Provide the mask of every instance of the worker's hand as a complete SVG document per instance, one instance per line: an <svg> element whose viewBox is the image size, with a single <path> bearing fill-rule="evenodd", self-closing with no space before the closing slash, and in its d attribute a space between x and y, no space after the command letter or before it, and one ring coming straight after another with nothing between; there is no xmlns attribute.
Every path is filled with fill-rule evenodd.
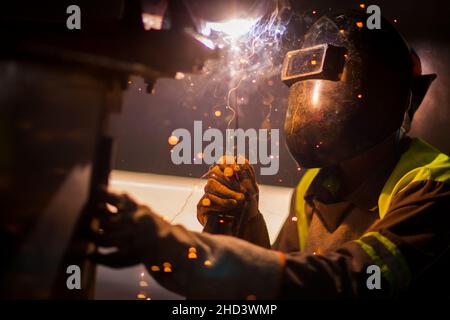
<svg viewBox="0 0 450 320"><path fill-rule="evenodd" d="M234 229L233 235L266 247L269 246L267 231L264 221L258 209L259 192L253 167L249 164L248 160L242 159L237 163L232 159L222 157L217 165L213 166L206 174L208 181L205 187L205 193L198 203L197 208L197 218L202 225L205 225L206 217L213 214L222 214L235 216L237 228Z"/></svg>
<svg viewBox="0 0 450 320"><path fill-rule="evenodd" d="M94 232L93 239L97 246L110 248L115 251L107 253L97 252L90 256L94 262L115 268L126 267L142 263L156 280L167 289L191 298L206 299L243 299L250 295L263 299L273 299L277 293L282 270L283 259L274 251L261 248L236 238L192 232L179 225L172 225L145 206L139 204L128 196L105 193L103 207L106 202L110 207L99 214L101 232ZM266 279L263 283L254 279Z"/></svg>
<svg viewBox="0 0 450 320"><path fill-rule="evenodd" d="M205 219L207 214L225 214L238 216L243 213L244 214L243 221L249 220L258 213L258 199L259 193L255 178L254 171L252 167L246 159L244 164L237 164L232 157L222 157L219 161L217 165L213 166L205 175L208 179L204 189L205 193L198 203L197 208L197 218L202 225L205 225Z"/></svg>
<svg viewBox="0 0 450 320"><path fill-rule="evenodd" d="M152 255L155 251L155 233L157 228L161 225L167 224L163 219L154 213L151 209L146 206L139 204L128 195L105 192L103 195L102 209L99 216L100 224L100 229L93 231L93 241L100 247L113 247L117 250L109 254L104 254L97 252L91 257L95 262L117 268L131 266L142 262L146 260L147 255Z"/></svg>

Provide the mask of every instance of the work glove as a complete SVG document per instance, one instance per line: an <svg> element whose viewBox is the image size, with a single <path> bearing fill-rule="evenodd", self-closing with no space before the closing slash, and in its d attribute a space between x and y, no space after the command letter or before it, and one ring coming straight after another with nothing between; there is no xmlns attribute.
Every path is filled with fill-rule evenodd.
<svg viewBox="0 0 450 320"><path fill-rule="evenodd" d="M188 231L184 227L171 224L156 214L148 206L140 205L129 196L106 193L104 197L108 206L99 213L100 230L93 231L93 240L99 247L114 248L105 254L100 249L90 257L94 262L115 268L126 267L142 263L153 277L162 285L168 289L192 299L240 299L251 298L270 299L276 297L279 287L284 258L281 253L265 249L233 237Z"/></svg>
<svg viewBox="0 0 450 320"><path fill-rule="evenodd" d="M262 215L258 210L259 192L253 168L246 159L238 159L240 164L236 163L234 157L224 157L219 160L218 164L212 167L204 176L208 178L207 184L204 186L205 193L197 205L197 217L200 223L205 227L204 231L212 233L220 232L220 228L214 228L210 224L228 224L232 226L223 232L245 240L266 248L270 248L270 242L266 225Z"/></svg>

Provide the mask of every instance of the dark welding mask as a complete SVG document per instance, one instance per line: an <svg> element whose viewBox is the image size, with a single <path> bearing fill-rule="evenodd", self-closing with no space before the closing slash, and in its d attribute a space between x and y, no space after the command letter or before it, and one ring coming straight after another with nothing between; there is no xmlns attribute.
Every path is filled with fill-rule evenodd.
<svg viewBox="0 0 450 320"><path fill-rule="evenodd" d="M432 79L422 79L411 56L411 51L402 37L387 20L382 19L381 28L370 30L365 26L368 16L361 12L346 13L322 17L312 25L306 34L301 48L287 53L284 60L281 73L281 80L290 87L287 112L284 126L287 145L291 153L301 167L324 167L336 164L364 153L399 130L406 115L410 111L412 101L419 105ZM418 86L423 90L416 90Z"/></svg>

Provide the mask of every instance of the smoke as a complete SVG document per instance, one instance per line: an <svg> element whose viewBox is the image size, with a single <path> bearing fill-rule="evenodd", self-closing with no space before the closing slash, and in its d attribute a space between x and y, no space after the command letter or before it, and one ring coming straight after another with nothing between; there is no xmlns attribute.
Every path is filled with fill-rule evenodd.
<svg viewBox="0 0 450 320"><path fill-rule="evenodd" d="M205 66L206 72L201 75L191 75L183 79L187 96L192 95L200 96L212 95L214 102L211 106L213 113L220 109L219 114L223 115L223 122L228 129L233 123L238 127L237 116L239 108L249 103L249 97L257 92L261 93L261 107L266 108L266 117L260 126L268 128L270 121L270 116L274 98L265 87L273 85L269 79L279 74L283 53L281 42L286 31L289 20L286 16L287 7L276 2L273 11L259 18L245 19L236 19L219 23L205 23L202 29L202 33L208 36L216 46L221 49L221 59L209 61Z"/></svg>

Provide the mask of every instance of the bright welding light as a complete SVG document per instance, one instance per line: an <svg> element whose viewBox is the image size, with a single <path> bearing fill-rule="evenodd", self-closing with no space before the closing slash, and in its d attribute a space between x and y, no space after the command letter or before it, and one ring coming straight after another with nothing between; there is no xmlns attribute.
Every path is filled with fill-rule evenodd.
<svg viewBox="0 0 450 320"><path fill-rule="evenodd" d="M191 34L191 36L208 48L213 50L215 47L214 43L209 39L206 37L200 34L193 32L192 30L186 29L185 31L190 34Z"/></svg>
<svg viewBox="0 0 450 320"><path fill-rule="evenodd" d="M161 15L157 15L145 13L143 13L142 16L142 20L144 27L145 30L150 30L152 29L157 30L161 30L162 28L163 20L163 16Z"/></svg>
<svg viewBox="0 0 450 320"><path fill-rule="evenodd" d="M210 22L206 23L204 32L208 34L210 30L216 31L217 32L221 32L233 38L238 38L250 32L253 26L258 22L259 18L254 19L234 19L222 22Z"/></svg>

